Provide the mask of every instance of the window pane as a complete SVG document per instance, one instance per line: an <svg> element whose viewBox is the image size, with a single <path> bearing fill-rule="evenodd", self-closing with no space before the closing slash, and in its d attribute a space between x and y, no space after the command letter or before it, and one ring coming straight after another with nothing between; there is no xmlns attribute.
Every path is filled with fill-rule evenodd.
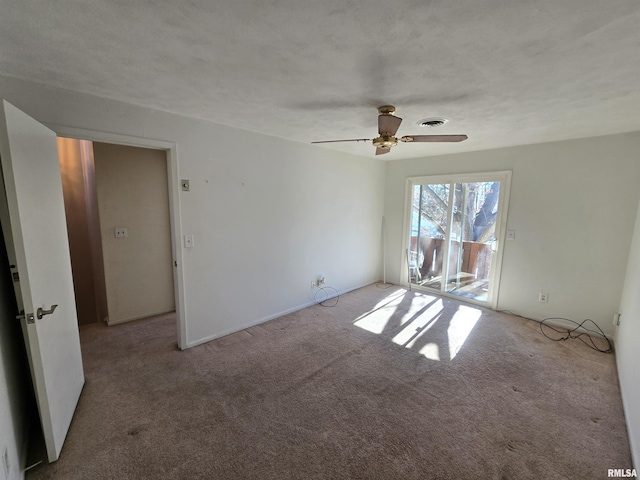
<svg viewBox="0 0 640 480"><path fill-rule="evenodd" d="M450 184L425 184L423 185L415 185L412 194L411 239L409 249L409 274L411 283L440 290L441 284L444 246L448 220L448 208Z"/></svg>
<svg viewBox="0 0 640 480"><path fill-rule="evenodd" d="M494 249L498 200L499 198L500 182L475 182L454 184L453 217L451 232L449 239L449 265L445 290L450 293L483 301L487 301L491 265Z"/></svg>

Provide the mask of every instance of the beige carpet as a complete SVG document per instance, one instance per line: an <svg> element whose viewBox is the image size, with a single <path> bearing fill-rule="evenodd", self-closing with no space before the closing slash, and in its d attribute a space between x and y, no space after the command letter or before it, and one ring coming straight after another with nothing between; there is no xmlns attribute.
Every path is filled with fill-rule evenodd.
<svg viewBox="0 0 640 480"><path fill-rule="evenodd" d="M59 462L30 470L27 479L403 479L604 479L608 469L632 467L613 355L594 352L578 341L552 342L540 333L537 323L448 300L374 285L344 295L333 309L318 305L183 352L176 349L176 326L171 315L110 327L92 324L81 329L87 383Z"/></svg>

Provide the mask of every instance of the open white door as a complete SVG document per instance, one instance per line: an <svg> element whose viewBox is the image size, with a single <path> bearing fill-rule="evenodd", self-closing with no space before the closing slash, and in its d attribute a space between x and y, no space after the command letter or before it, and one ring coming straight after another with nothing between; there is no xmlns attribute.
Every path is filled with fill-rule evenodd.
<svg viewBox="0 0 640 480"><path fill-rule="evenodd" d="M2 99L0 110L0 152L3 180L0 184L0 218L17 291L18 308L25 312L21 321L47 450L48 460L52 462L58 459L84 383L83 371L61 181L55 133Z"/></svg>

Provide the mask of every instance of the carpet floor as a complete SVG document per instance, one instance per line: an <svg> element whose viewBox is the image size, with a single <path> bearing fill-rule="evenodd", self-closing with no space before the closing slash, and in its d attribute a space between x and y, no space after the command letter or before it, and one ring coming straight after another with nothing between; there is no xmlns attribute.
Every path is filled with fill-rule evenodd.
<svg viewBox="0 0 640 480"><path fill-rule="evenodd" d="M95 324L80 328L86 383L59 461L27 471L27 479L405 479L604 479L609 468L631 468L631 458L613 354L598 353L576 340L553 342L540 333L539 323L448 299L386 285L372 285L341 296L334 308L317 305L182 352L177 349L175 316L165 315L111 327Z"/></svg>

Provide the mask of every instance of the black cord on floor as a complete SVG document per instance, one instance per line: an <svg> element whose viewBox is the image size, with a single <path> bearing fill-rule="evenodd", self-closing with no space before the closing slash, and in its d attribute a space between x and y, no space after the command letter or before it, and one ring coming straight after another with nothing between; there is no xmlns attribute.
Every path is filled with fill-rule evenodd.
<svg viewBox="0 0 640 480"><path fill-rule="evenodd" d="M323 287L317 286L318 290L314 293L314 301L321 306L326 307L333 307L337 305L339 301L340 296L337 290L333 287L327 286ZM319 302L317 296L321 291L325 294L325 298ZM336 296L330 297L327 290L333 290ZM335 303L326 304L326 302L330 301L335 299Z"/></svg>
<svg viewBox="0 0 640 480"><path fill-rule="evenodd" d="M574 321L563 317L549 317L539 322L541 332L544 336L553 341L561 341L571 339L578 339L590 348L602 353L613 353L613 347L610 341L596 323L590 319L586 319L580 323ZM571 322L577 326L572 329L550 326L547 321L560 320ZM598 348L591 335L592 334L596 337L603 338L607 343L607 349ZM533 320L508 310L498 310L498 312L505 313L529 320ZM545 327L560 335L556 338L549 335L543 331ZM591 322L599 331L590 330L584 327L586 322ZM575 334L581 328L591 333L582 332Z"/></svg>
<svg viewBox="0 0 640 480"><path fill-rule="evenodd" d="M570 319L559 317L552 317L550 318L545 318L540 324L540 328L543 335L553 341L561 341L571 339L578 339L590 348L602 353L610 353L614 350L611 343L597 324L592 319L586 319L580 323L574 321ZM552 326L545 322L552 320L560 320L570 322L576 325L576 327L572 329L561 328ZM599 348L595 343L592 335L604 339L607 343L608 348L606 349ZM557 338L547 335L542 327L545 327L561 335L561 336ZM591 330L583 326L588 322L590 322L596 327L598 331ZM590 333L583 332L576 334L576 332L581 328Z"/></svg>

